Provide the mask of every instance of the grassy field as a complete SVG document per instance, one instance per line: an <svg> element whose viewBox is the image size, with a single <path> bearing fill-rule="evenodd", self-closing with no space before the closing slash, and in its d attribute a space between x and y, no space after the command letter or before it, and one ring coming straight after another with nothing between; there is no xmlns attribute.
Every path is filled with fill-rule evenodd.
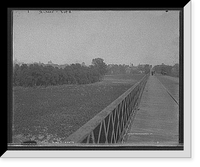
<svg viewBox="0 0 200 167"><path fill-rule="evenodd" d="M175 77L168 76L158 75L157 76L157 77L164 86L177 101L179 101L179 78Z"/></svg>
<svg viewBox="0 0 200 167"><path fill-rule="evenodd" d="M108 75L104 77L103 81L96 83L92 84L80 85L66 85L43 87L29 88L15 87L13 93L14 93L13 130L13 142L16 143L21 142L27 140L34 140L40 143L62 143L64 139L79 128L88 121L122 94L143 77L143 75Z"/></svg>

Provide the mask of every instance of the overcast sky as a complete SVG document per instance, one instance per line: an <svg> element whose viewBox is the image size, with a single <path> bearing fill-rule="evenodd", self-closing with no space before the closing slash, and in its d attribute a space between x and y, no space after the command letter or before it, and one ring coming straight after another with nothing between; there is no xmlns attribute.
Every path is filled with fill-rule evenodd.
<svg viewBox="0 0 200 167"><path fill-rule="evenodd" d="M82 63L83 61L87 65L91 64L92 59L100 57L108 64L128 64L133 63L133 65L143 64L145 63L154 65L163 63L171 65L178 63L179 59L179 11L113 11L73 11L72 9L71 13L63 13L59 12L47 13L41 13L38 11L13 11L13 41L14 45L13 58L25 63L38 62L46 63L51 60L53 63L60 64Z"/></svg>

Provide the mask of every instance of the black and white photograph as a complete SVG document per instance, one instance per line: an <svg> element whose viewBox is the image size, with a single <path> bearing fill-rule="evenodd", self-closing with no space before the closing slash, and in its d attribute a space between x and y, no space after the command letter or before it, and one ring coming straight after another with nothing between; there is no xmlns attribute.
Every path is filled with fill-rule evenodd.
<svg viewBox="0 0 200 167"><path fill-rule="evenodd" d="M23 150L44 148L59 150L142 150L159 150L184 151L184 145L184 75L183 14L183 10L179 9L116 9L61 9L57 8L51 9L12 9L12 110L10 116L11 138L8 144L11 149Z"/></svg>

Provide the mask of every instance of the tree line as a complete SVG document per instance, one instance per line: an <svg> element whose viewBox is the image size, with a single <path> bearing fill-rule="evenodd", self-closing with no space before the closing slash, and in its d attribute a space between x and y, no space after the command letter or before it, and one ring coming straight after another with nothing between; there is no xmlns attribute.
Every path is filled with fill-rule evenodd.
<svg viewBox="0 0 200 167"><path fill-rule="evenodd" d="M43 65L35 63L33 64L26 64L18 65L20 64L15 64L13 68L13 85L16 86L22 86L26 87L41 86L60 85L65 84L85 84L92 83L100 81L107 71L107 65L105 64L103 59L99 58L96 58L92 60L92 64L88 66L84 65L78 63L65 66L65 68L62 68L54 67L51 65Z"/></svg>
<svg viewBox="0 0 200 167"><path fill-rule="evenodd" d="M109 64L107 67L107 74L113 75L111 74L146 74L150 72L150 69L152 66L148 64L140 64L136 66L133 66L133 64L129 65L122 64L124 65L118 64L120 65L116 64Z"/></svg>
<svg viewBox="0 0 200 167"><path fill-rule="evenodd" d="M179 77L179 64L176 64L172 66L163 64L159 65L154 66L154 68L153 68L155 72L163 75L167 75L177 77Z"/></svg>

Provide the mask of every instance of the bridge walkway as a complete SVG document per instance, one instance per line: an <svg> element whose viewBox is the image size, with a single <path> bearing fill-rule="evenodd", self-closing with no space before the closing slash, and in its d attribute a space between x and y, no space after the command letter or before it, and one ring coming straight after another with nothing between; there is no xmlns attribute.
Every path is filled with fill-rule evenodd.
<svg viewBox="0 0 200 167"><path fill-rule="evenodd" d="M179 137L178 134L178 124L179 126L178 120L179 106L175 97L174 99L171 94L156 76L152 76L150 75L143 93L140 104L139 109L136 114L131 126L127 133L125 143L140 145L168 145L177 145ZM178 85L177 88L178 90Z"/></svg>

